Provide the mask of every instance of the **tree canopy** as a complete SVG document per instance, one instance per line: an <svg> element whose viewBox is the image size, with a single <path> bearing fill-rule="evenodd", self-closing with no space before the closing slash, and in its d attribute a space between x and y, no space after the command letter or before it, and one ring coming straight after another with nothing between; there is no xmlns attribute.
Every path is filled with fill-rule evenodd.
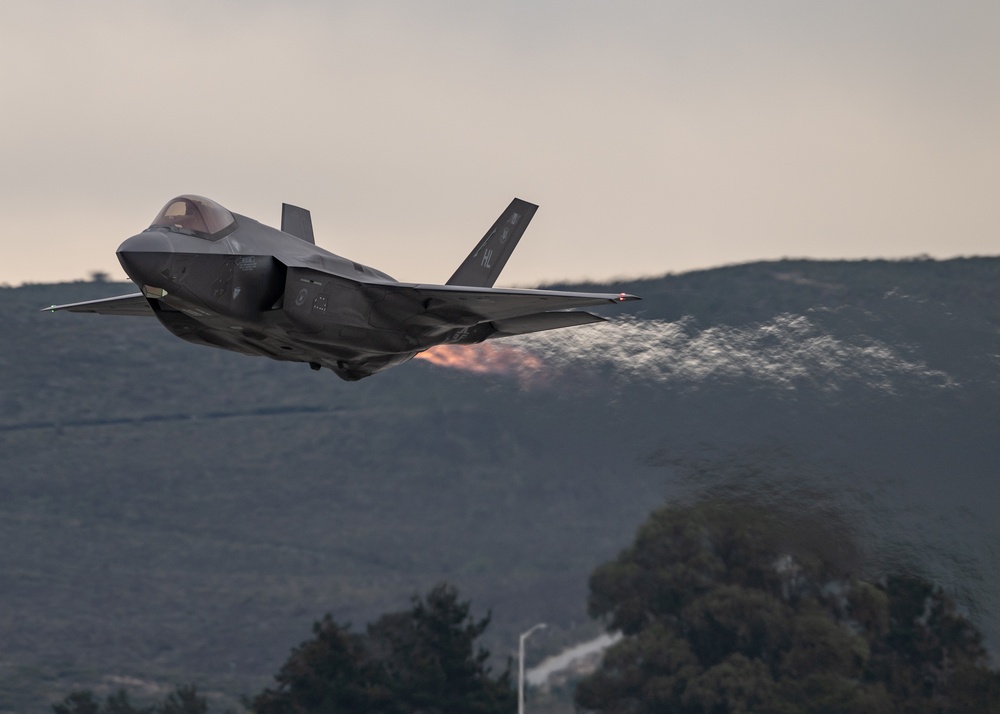
<svg viewBox="0 0 1000 714"><path fill-rule="evenodd" d="M361 633L352 632L349 625L341 625L328 615L313 626L314 637L296 648L276 676L277 688L264 690L249 703L256 714L363 712L374 714L496 714L512 712L517 702L510 683L510 665L494 679L487 663L490 653L476 643L489 624L490 616L477 620L471 616L469 602L460 602L455 588L443 584L434 588L425 598L414 598L410 610L386 614Z"/></svg>
<svg viewBox="0 0 1000 714"><path fill-rule="evenodd" d="M196 687L192 685L178 686L161 704L145 707L140 707L133 704L125 691L121 690L106 697L103 703L90 691L75 692L67 696L62 703L53 705L54 714L208 714L207 699L198 695Z"/></svg>
<svg viewBox="0 0 1000 714"><path fill-rule="evenodd" d="M341 712L376 714L508 714L516 709L516 695L511 685L510 662L495 678L488 663L489 651L476 644L490 623L490 617L472 618L470 602L459 600L456 588L441 583L423 598L414 597L409 610L385 614L359 634L327 615L313 626L313 637L296 647L275 677L277 685L243 701L246 707L257 714L334 714ZM89 691L75 692L53 707L55 714L208 714L207 701L191 686L177 688L162 704L137 708L123 690L108 696L103 703Z"/></svg>
<svg viewBox="0 0 1000 714"><path fill-rule="evenodd" d="M590 582L589 612L626 636L607 652L599 670L579 683L575 696L578 707L595 712L641 714L666 711L695 714L742 712L1000 712L1000 677L991 669L981 636L947 595L927 581L914 575L894 575L873 584L854 577L838 550L815 536L801 520L729 503L666 507L657 510L639 530L631 547L593 573Z"/></svg>

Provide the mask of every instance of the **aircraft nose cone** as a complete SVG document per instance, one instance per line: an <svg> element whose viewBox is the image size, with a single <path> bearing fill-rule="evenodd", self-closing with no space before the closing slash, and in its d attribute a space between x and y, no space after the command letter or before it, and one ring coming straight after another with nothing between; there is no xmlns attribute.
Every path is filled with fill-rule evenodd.
<svg viewBox="0 0 1000 714"><path fill-rule="evenodd" d="M125 271L133 281L140 285L148 281L149 277L160 272L165 261L166 255L173 252L173 248L169 240L163 233L156 231L146 231L127 239L120 245L117 251L118 259Z"/></svg>
<svg viewBox="0 0 1000 714"><path fill-rule="evenodd" d="M158 231L146 231L126 239L120 246L117 251L119 255L126 253L167 253L172 252L172 247L170 242L164 234Z"/></svg>

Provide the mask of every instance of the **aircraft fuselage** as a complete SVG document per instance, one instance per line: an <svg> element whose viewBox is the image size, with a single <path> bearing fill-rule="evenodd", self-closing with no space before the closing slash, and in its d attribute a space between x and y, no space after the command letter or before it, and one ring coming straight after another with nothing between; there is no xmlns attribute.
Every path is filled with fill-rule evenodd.
<svg viewBox="0 0 1000 714"><path fill-rule="evenodd" d="M356 380L411 359L416 353L433 346L447 343L470 344L492 338L599 322L604 318L567 308L627 301L634 296L533 290L495 289L493 283L537 208L516 198L446 285L402 284L382 272L334 254L314 244L309 212L286 204L281 231L196 196L181 196L166 205L149 228L123 242L117 250L118 261L142 293L49 308L55 310L129 315L152 314L172 333L190 342L285 361L307 362L315 369L327 367L346 380Z"/></svg>

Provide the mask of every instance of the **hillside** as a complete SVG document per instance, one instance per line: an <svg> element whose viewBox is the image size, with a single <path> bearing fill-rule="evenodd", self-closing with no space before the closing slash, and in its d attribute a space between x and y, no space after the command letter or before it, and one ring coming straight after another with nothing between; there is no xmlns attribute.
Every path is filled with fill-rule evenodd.
<svg viewBox="0 0 1000 714"><path fill-rule="evenodd" d="M995 646L1000 640L1000 581L996 558L1000 404L1000 258L947 261L769 262L591 287L634 292L645 299L614 313L614 323L491 343L492 372L473 372L416 361L354 385L323 372L191 346L169 335L154 320L36 312L45 305L115 295L131 287L97 282L0 288L0 489L0 711L39 711L74 687L112 685L126 677L150 683L194 681L209 691L237 694L261 687L325 611L358 626L446 579L493 618L487 645L499 656L515 650L517 633L542 620L567 629L583 621L589 571L629 542L636 527L662 500L725 493L802 509L820 518L843 518L873 574L888 567L918 570L957 595Z"/></svg>

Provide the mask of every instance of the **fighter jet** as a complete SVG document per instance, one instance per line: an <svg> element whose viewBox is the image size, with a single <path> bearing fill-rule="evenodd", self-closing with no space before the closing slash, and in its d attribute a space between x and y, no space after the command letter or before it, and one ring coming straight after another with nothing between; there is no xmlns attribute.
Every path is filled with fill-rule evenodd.
<svg viewBox="0 0 1000 714"><path fill-rule="evenodd" d="M315 245L310 211L283 203L280 231L235 213L204 197L184 194L168 202L146 230L125 240L117 250L118 260L140 292L98 300L49 307L44 310L155 317L173 334L190 342L278 360L308 363L314 371L326 367L345 380L355 381L404 362L423 350L442 344L473 344L489 339L601 322L603 317L569 309L637 300L634 295L496 288L492 287L538 207L519 198L512 201L445 285L401 283L382 272L334 254Z"/></svg>

